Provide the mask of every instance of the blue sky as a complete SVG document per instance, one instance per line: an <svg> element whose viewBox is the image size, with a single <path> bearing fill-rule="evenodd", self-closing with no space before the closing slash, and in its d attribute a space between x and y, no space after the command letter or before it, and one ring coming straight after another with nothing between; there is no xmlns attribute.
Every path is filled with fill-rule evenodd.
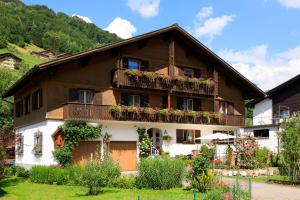
<svg viewBox="0 0 300 200"><path fill-rule="evenodd" d="M140 34L177 23L188 31L227 61L249 79L265 90L270 89L282 82L300 73L300 0L228 0L224 1L208 0L114 0L107 1L93 0L78 0L74 1L66 0L22 0L27 4L42 4L46 5L57 12L64 12L70 15L78 15L86 17L101 28L117 33L121 37L126 38Z"/></svg>

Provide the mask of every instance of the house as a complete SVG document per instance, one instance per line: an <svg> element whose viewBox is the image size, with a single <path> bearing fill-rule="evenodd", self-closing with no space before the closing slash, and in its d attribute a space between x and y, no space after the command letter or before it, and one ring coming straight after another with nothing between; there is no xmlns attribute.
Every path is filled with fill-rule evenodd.
<svg viewBox="0 0 300 200"><path fill-rule="evenodd" d="M23 149L22 154L16 155L16 164L28 167L35 165L52 165L56 164L52 154L54 147L62 144L62 136L58 127L68 120L82 120L90 123L102 125L102 133L111 135L109 149L113 159L118 160L123 171L136 170L136 165L138 158L138 128L146 128L147 132L152 139L153 148L167 152L172 156L183 154L191 154L193 150L201 148L201 141L194 139L200 136L220 131L230 133L236 131L238 127L244 126L244 99L263 98L266 94L258 88L223 60L176 24L168 27L71 56L50 61L36 66L28 73L7 90L3 97L14 96L15 113L14 124L16 133L21 139L19 143ZM100 147L100 152L103 153L102 137L96 140L81 141L74 151L73 162L79 162L84 158L89 158ZM122 104L122 112L117 114L110 112L110 107ZM37 144L43 147L38 155L33 154L33 147ZM168 136L169 140L163 140L163 136ZM54 141L60 141L55 146Z"/></svg>
<svg viewBox="0 0 300 200"><path fill-rule="evenodd" d="M55 57L55 53L53 51L49 50L43 50L45 51L35 52L37 51L32 51L31 54L32 55L42 59L53 59Z"/></svg>
<svg viewBox="0 0 300 200"><path fill-rule="evenodd" d="M253 101L249 104L253 107L253 126L246 127L240 130L240 134L250 134L256 138L260 146L269 148L272 152L278 153L280 149L279 142L278 134L280 131L280 125L285 118L289 117L292 113L300 111L300 75L298 75L293 78L281 84L267 92L266 91L267 96L263 98Z"/></svg>
<svg viewBox="0 0 300 200"><path fill-rule="evenodd" d="M15 64L21 62L22 60L22 59L18 57L11 53L2 53L4 54L0 54L0 68L14 69L15 68Z"/></svg>

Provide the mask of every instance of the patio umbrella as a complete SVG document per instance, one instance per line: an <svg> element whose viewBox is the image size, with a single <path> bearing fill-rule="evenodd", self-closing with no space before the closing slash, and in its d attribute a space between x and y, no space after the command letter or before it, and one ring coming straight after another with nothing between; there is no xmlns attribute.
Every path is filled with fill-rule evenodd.
<svg viewBox="0 0 300 200"><path fill-rule="evenodd" d="M229 135L222 133L218 132L216 133L207 135L196 138L194 139L197 140L219 140L234 139L235 137L236 136Z"/></svg>

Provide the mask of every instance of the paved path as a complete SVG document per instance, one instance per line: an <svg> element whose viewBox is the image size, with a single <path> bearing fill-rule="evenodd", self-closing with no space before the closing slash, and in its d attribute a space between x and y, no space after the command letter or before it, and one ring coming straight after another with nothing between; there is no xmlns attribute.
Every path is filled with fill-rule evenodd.
<svg viewBox="0 0 300 200"><path fill-rule="evenodd" d="M264 183L252 182L252 199L255 200L300 200L300 187L287 186L283 185ZM241 184L245 187L249 186L248 185L248 181L244 181L240 180ZM225 182L229 181L231 182L236 180L234 179L228 178L224 178Z"/></svg>

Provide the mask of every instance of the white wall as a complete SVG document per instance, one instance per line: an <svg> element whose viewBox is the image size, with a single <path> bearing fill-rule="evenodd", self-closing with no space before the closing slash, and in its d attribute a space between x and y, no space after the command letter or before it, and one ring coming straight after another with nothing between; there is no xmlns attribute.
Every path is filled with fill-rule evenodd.
<svg viewBox="0 0 300 200"><path fill-rule="evenodd" d="M253 112L253 125L263 125L270 124L274 123L272 121L272 99L267 98L267 99L264 100L256 104L255 104Z"/></svg>
<svg viewBox="0 0 300 200"><path fill-rule="evenodd" d="M45 121L32 125L18 129L16 129L16 133L19 134L19 133L23 135L24 139L23 155L16 155L16 164L27 168L31 167L35 165L53 165L57 164L53 157L52 152L54 149L54 144L52 138L52 134L56 131L58 126L62 125L63 123L62 121L58 121L48 120L50 121ZM38 131L42 132L42 140L43 138L42 147L42 155L38 156L37 156L33 153L34 141L34 134Z"/></svg>
<svg viewBox="0 0 300 200"><path fill-rule="evenodd" d="M241 136L249 135L254 136L254 130L265 129L269 129L269 138L257 138L257 141L260 147L266 147L270 150L275 153L278 153L279 142L278 141L278 134L279 130L278 126L269 126L267 127L251 127L243 129L239 129L238 133L242 135Z"/></svg>

